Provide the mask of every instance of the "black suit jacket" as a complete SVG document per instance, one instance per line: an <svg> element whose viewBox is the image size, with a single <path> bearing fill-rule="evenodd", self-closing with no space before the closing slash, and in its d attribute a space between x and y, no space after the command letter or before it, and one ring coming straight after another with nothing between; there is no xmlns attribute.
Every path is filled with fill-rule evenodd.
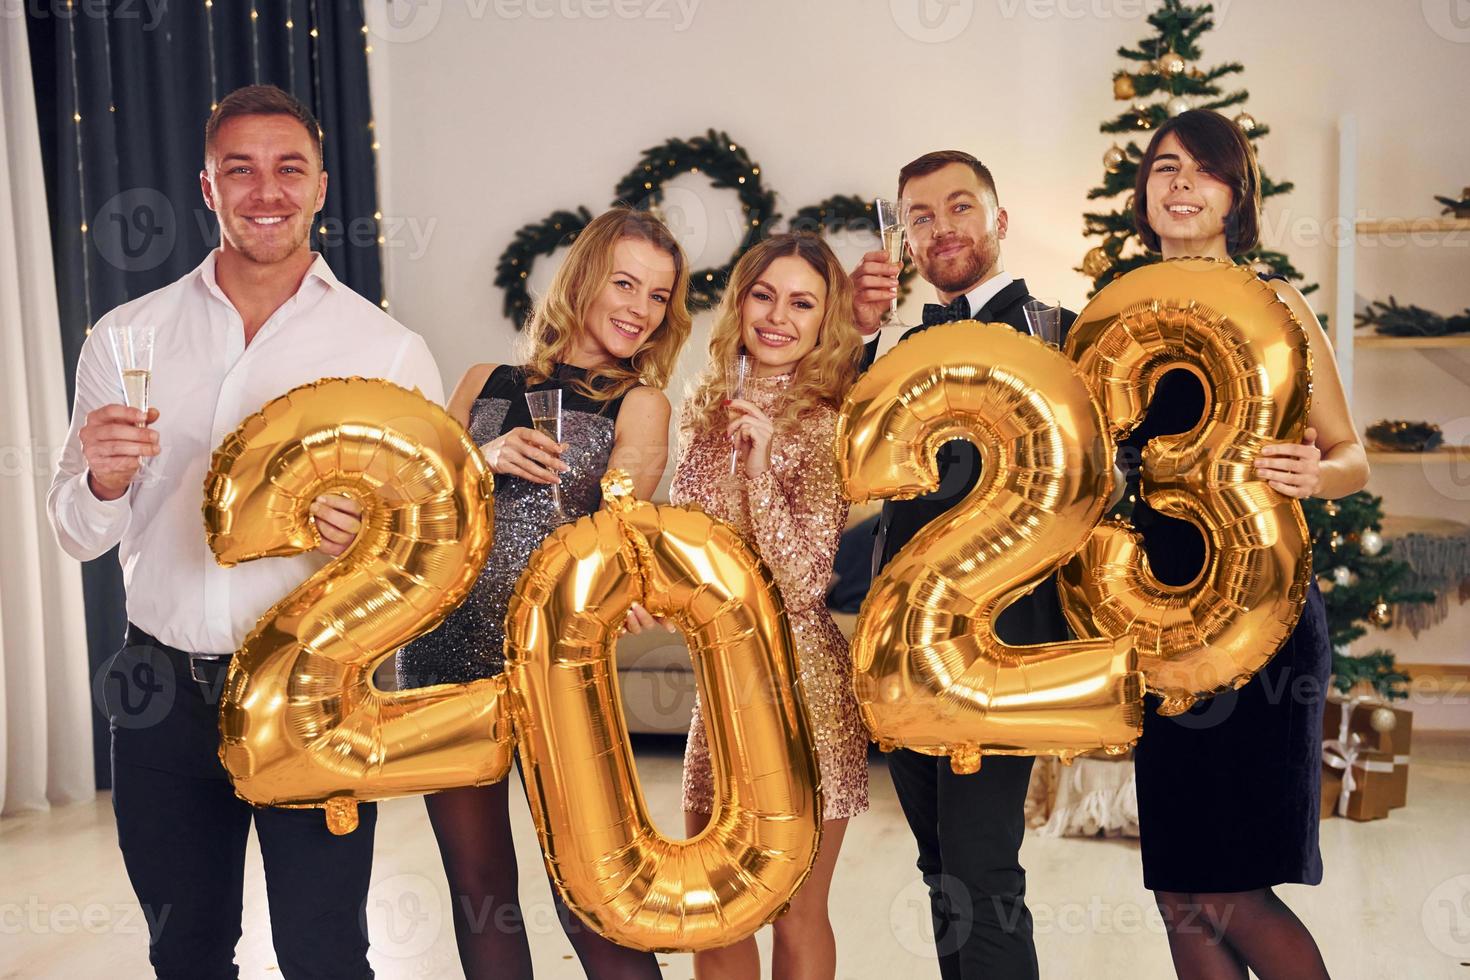
<svg viewBox="0 0 1470 980"><path fill-rule="evenodd" d="M981 471L981 455L976 447L965 440L947 442L938 455L939 487L935 491L910 500L884 502L875 533L873 576L925 526L956 505L977 484ZM1000 639L1018 645L1066 640L1069 636L1056 590L1055 576L1051 576L1029 593L1020 597L1000 614L995 625ZM1017 279L994 295L979 311L972 311L971 319L983 322L1003 322L1022 332L1029 333L1022 306L1032 298L1023 280ZM876 358L878 337L867 343L861 367L865 371ZM1076 317L1076 313L1063 309L1061 319L1063 342ZM924 330L926 326L917 326L905 332L904 339Z"/></svg>

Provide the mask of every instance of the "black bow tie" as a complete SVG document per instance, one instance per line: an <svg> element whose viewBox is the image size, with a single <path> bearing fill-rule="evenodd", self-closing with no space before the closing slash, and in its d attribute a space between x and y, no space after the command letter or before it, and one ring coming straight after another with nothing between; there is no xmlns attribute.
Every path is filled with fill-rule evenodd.
<svg viewBox="0 0 1470 980"><path fill-rule="evenodd" d="M971 315L967 297L962 294L947 305L935 304L925 304L922 313L922 322L924 326L929 326L969 319Z"/></svg>

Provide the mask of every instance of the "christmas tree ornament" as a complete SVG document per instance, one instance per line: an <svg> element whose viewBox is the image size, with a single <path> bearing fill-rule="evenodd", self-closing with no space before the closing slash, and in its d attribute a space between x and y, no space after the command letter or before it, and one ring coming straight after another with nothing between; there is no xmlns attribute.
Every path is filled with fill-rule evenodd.
<svg viewBox="0 0 1470 980"><path fill-rule="evenodd" d="M1113 77L1113 91L1115 100L1126 101L1135 97L1136 90L1133 78L1126 72L1120 71Z"/></svg>
<svg viewBox="0 0 1470 980"><path fill-rule="evenodd" d="M1242 112L1233 117L1233 120L1240 129L1248 135L1256 128L1257 124L1256 120L1247 112Z"/></svg>
<svg viewBox="0 0 1470 980"><path fill-rule="evenodd" d="M1159 73L1165 77L1171 77L1183 73L1186 68L1185 59L1171 49L1158 59L1157 66Z"/></svg>
<svg viewBox="0 0 1470 980"><path fill-rule="evenodd" d="M1378 555L1382 550L1384 542L1380 533L1371 529L1362 531L1359 541L1360 546L1363 552L1370 557Z"/></svg>
<svg viewBox="0 0 1470 980"><path fill-rule="evenodd" d="M1125 151L1115 143L1104 152L1103 159L1103 165L1108 173L1118 173L1126 159Z"/></svg>
<svg viewBox="0 0 1470 980"><path fill-rule="evenodd" d="M1336 566L1329 573L1335 585L1350 586L1353 580L1353 572L1346 566Z"/></svg>
<svg viewBox="0 0 1470 980"><path fill-rule="evenodd" d="M1152 75L1159 74L1159 70L1157 64L1151 60L1146 60L1139 65L1139 73L1145 75Z"/></svg>
<svg viewBox="0 0 1470 980"><path fill-rule="evenodd" d="M1082 271L1088 276L1095 279L1108 271L1113 264L1105 249L1098 245L1087 252L1082 262Z"/></svg>
<svg viewBox="0 0 1470 980"><path fill-rule="evenodd" d="M1172 97L1166 104L1166 110L1169 116L1173 117L1181 114L1191 108L1188 100L1184 96L1180 95Z"/></svg>
<svg viewBox="0 0 1470 980"><path fill-rule="evenodd" d="M1340 514L1341 508L1337 501L1329 500L1324 503L1323 508L1324 512L1330 517L1336 517Z"/></svg>
<svg viewBox="0 0 1470 980"><path fill-rule="evenodd" d="M1381 596L1373 606L1369 616L1370 621L1373 625L1386 628L1392 624L1392 611L1388 603Z"/></svg>
<svg viewBox="0 0 1470 980"><path fill-rule="evenodd" d="M1134 193L1130 192L1125 199L1123 207L1125 212L1130 214L1133 212L1135 205L1135 197Z"/></svg>
<svg viewBox="0 0 1470 980"><path fill-rule="evenodd" d="M1319 576L1317 579L1319 590L1324 596L1332 592L1336 585L1330 577Z"/></svg>
<svg viewBox="0 0 1470 980"><path fill-rule="evenodd" d="M1391 732L1396 728L1397 716L1391 709L1384 707L1378 707L1371 712L1369 722L1374 731L1381 733Z"/></svg>
<svg viewBox="0 0 1470 980"><path fill-rule="evenodd" d="M1335 530L1331 532L1329 540L1329 549L1335 552L1344 543L1344 538L1340 532Z"/></svg>

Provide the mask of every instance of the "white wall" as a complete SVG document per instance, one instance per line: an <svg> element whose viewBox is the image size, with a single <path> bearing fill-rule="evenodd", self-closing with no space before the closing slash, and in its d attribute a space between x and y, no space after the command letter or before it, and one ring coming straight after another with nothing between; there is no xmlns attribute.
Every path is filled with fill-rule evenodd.
<svg viewBox="0 0 1470 980"><path fill-rule="evenodd" d="M1080 219L1110 141L1096 126L1122 108L1110 95L1117 48L1149 34L1143 0L681 0L391 0L367 0L374 28L372 61L392 312L428 339L451 386L470 362L509 360L515 333L500 311L502 296L492 283L496 259L516 228L563 206L606 207L614 185L649 145L719 127L747 146L787 214L833 192L890 193L899 165L928 149L971 149L992 167L1012 222L1004 253L1009 270L1079 309L1088 283L1072 269L1089 246ZM1337 205L1336 119L1354 112L1360 123L1360 207L1371 216L1437 214L1432 194L1456 193L1470 181L1470 136L1464 92L1470 89L1470 29L1451 18L1456 0L1225 1L1217 5L1217 28L1204 37L1202 67L1239 60L1250 112L1274 130L1260 145L1264 168L1298 188L1268 208L1266 231L1322 289L1311 298L1326 313L1334 285L1334 251L1324 239ZM1355 399L1361 424L1386 415L1450 420L1470 415L1470 355L1449 352L1448 374L1412 353L1362 351ZM1430 248L1360 248L1360 292L1453 312L1470 302L1465 286L1470 239ZM1391 510L1470 518L1470 493L1434 491L1417 469L1374 477ZM716 261L732 243L725 218L734 196L700 192L698 180L683 180L711 223L696 266ZM1463 610L1456 629L1435 631L1399 648L1405 661L1466 662ZM702 334L697 331L682 373L702 360ZM531 283L546 282L545 262Z"/></svg>

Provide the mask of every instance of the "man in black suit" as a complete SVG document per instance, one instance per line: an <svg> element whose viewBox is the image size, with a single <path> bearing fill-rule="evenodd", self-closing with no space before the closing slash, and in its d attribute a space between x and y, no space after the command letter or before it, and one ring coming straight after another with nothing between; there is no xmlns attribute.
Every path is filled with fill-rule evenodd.
<svg viewBox="0 0 1470 980"><path fill-rule="evenodd" d="M1038 972L1030 914L1025 904L1025 873L1018 855L1024 832L1023 810L1033 757L986 756L978 773L956 776L947 759L900 749L888 755L890 774L919 849L918 866L929 889L937 950L943 980L1035 978ZM1004 323L1029 334L1023 306L1031 297L1024 282L1005 273L999 244L1007 233L1008 215L999 204L990 170L971 154L955 150L926 153L900 170L898 196L910 200L907 243L920 275L935 287L943 305L926 304L922 325L905 332L905 338L935 324L967 319ZM939 488L913 500L884 502L874 545L874 574L925 526L964 499L981 474L981 455L969 441L951 441L938 453ZM995 623L999 637L1018 646L1068 639L1054 576L1050 578L1005 609ZM868 342L863 362L864 370L876 359L880 323L896 292L899 267L881 251L868 253L853 273L855 317ZM1062 311L1063 338L1076 315Z"/></svg>

